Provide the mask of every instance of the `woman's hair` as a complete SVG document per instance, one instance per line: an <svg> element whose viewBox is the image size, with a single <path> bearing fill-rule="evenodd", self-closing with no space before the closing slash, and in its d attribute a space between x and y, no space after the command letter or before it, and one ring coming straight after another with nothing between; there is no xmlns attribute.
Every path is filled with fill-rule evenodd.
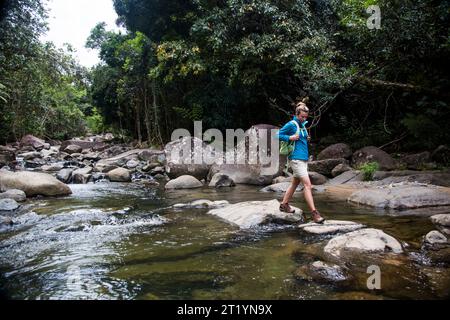
<svg viewBox="0 0 450 320"><path fill-rule="evenodd" d="M299 112L304 112L309 113L309 109L305 103L304 102L300 102L296 104L296 107L295 114L298 115L301 113Z"/></svg>

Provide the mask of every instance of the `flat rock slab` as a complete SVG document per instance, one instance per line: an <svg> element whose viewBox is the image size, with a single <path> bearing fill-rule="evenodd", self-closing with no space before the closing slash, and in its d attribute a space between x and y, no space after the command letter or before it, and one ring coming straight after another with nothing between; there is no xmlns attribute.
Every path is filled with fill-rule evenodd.
<svg viewBox="0 0 450 320"><path fill-rule="evenodd" d="M446 192L443 188L432 186L408 184L400 184L398 185L392 185L381 187L375 187L357 191L352 194L348 199L348 201L359 204L367 205L379 208L394 209L402 210L426 207L445 206L450 206L450 193Z"/></svg>
<svg viewBox="0 0 450 320"><path fill-rule="evenodd" d="M274 184L266 187L260 190L262 192L268 192L285 193L291 185L291 182L282 182L280 183ZM295 192L300 192L303 190L303 186L301 183L297 188Z"/></svg>
<svg viewBox="0 0 450 320"><path fill-rule="evenodd" d="M273 222L287 224L297 223L303 221L302 210L298 208L292 207L297 211L293 214L290 214L279 211L280 203L276 200L272 200L270 201L257 201L243 202L226 206L222 208L210 210L208 214L214 215L228 222L237 226L242 229L246 229Z"/></svg>
<svg viewBox="0 0 450 320"><path fill-rule="evenodd" d="M403 252L402 246L396 239L380 230L376 229L362 229L335 237L328 242L324 249L324 252L338 258L346 252L371 253L382 253L389 252L398 254Z"/></svg>
<svg viewBox="0 0 450 320"><path fill-rule="evenodd" d="M331 220L327 220L322 224L317 224L312 222L305 224L299 225L299 228L306 232L314 234L325 234L344 233L354 231L360 229L364 227L364 225L355 222L349 221Z"/></svg>

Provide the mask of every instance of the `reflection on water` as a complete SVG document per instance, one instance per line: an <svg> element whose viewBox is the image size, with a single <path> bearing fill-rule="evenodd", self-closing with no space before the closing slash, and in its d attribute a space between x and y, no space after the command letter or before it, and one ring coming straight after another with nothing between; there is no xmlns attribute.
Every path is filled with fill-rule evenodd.
<svg viewBox="0 0 450 320"><path fill-rule="evenodd" d="M241 231L199 209L171 210L170 205L199 199L226 200L232 202L272 199L278 195L259 192L257 187L240 186L227 190L205 189L164 193L162 189L148 189L139 184L120 184L102 183L71 186L74 192L70 197L54 199L33 199L28 213L16 219L14 227L0 230L0 265L2 294L12 299L304 299L445 298L449 296L450 274L446 266L434 265L420 252L421 238L434 227L426 216L399 216L337 201L320 194L316 196L317 205L328 218L350 220L381 229L397 238L407 246L406 254L396 257L363 257L345 263L352 269L352 280L341 284L298 279L296 270L317 260L323 260L323 247L329 237L320 237L303 234L292 226L267 226L248 231ZM366 270L369 263L381 265L383 276L383 289L377 293L370 292L366 286L367 275ZM303 201L299 195L293 205L306 209Z"/></svg>

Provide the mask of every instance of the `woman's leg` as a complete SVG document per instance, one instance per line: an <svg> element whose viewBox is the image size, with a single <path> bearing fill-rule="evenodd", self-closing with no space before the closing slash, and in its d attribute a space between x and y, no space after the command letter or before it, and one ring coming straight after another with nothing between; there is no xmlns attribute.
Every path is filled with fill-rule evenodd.
<svg viewBox="0 0 450 320"><path fill-rule="evenodd" d="M294 177L290 186L286 192L282 204L287 204L291 199L301 181L299 178L296 178Z"/></svg>
<svg viewBox="0 0 450 320"><path fill-rule="evenodd" d="M316 209L313 198L312 191L312 185L309 176L304 176L300 179L304 186L304 194L305 200L307 203L311 211L311 212L316 211Z"/></svg>

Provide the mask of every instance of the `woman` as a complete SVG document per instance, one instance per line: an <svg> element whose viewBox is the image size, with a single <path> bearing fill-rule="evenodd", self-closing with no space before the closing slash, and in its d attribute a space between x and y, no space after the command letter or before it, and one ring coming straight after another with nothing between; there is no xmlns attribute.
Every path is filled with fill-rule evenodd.
<svg viewBox="0 0 450 320"><path fill-rule="evenodd" d="M295 141L295 146L293 151L288 157L290 165L293 171L293 179L291 185L288 189L280 206L280 211L289 213L293 213L296 211L290 207L289 203L295 191L300 183L302 183L304 187L304 193L305 199L311 211L313 221L316 223L322 224L325 220L316 208L314 202L312 192L312 186L308 172L308 162L309 158L308 145L310 138L306 129L305 126L308 122L306 120L309 114L309 110L305 103L299 102L296 107L294 119L279 130L278 136L280 140L288 142L289 141Z"/></svg>

